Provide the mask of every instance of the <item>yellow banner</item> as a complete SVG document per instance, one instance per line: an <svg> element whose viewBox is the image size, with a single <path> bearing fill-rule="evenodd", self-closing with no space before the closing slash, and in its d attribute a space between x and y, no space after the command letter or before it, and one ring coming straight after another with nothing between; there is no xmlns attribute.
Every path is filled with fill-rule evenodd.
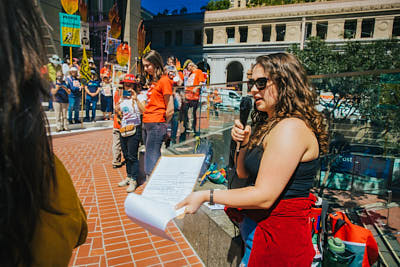
<svg viewBox="0 0 400 267"><path fill-rule="evenodd" d="M61 41L61 45L68 46L75 46L79 47L80 45L80 30L79 28L61 27L61 35L62 39Z"/></svg>
<svg viewBox="0 0 400 267"><path fill-rule="evenodd" d="M91 74L90 69L86 52L86 50L83 46L83 53L80 71L81 78L85 79L86 80L85 84L91 80Z"/></svg>

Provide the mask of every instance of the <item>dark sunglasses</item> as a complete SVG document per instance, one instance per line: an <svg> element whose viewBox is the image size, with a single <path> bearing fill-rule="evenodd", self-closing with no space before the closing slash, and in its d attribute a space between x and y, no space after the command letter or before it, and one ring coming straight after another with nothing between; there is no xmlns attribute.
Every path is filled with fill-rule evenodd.
<svg viewBox="0 0 400 267"><path fill-rule="evenodd" d="M264 77L260 78L256 79L258 80L250 79L247 81L248 86L249 91L255 85L258 90L264 90L266 87L268 80L268 78Z"/></svg>

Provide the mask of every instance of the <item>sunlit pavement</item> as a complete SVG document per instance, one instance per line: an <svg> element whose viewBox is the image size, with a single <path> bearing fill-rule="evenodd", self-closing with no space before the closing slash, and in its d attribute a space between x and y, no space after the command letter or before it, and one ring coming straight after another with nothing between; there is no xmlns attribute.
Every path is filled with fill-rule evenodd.
<svg viewBox="0 0 400 267"><path fill-rule="evenodd" d="M86 243L75 249L69 266L204 266L200 259L174 223L170 222L167 229L170 235L174 237L177 243L166 240L152 235L129 220L124 212L124 201L127 195L125 187L118 187L117 183L126 176L125 167L113 169L111 164L112 156L111 150L112 138L112 129L95 131L78 134L53 137L53 144L55 153L65 165L71 176L77 192L86 211L88 218L89 233ZM144 188L137 188L139 192Z"/></svg>

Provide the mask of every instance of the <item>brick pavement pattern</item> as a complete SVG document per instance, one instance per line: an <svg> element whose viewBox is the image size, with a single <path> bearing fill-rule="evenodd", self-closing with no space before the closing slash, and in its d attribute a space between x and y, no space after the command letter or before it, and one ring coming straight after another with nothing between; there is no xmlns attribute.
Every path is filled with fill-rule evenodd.
<svg viewBox="0 0 400 267"><path fill-rule="evenodd" d="M177 227L174 222L170 222L167 228L168 233L176 239L177 243L160 238L151 234L128 219L124 210L124 202L127 195L125 187L118 187L117 183L125 177L125 167L113 170L111 162L112 156L111 150L112 138L112 130L103 130L53 138L53 145L55 153L64 164L70 174L75 186L76 190L87 213L89 234L86 243L75 249L70 262L69 266L204 266L200 259ZM139 193L144 188L138 188Z"/></svg>

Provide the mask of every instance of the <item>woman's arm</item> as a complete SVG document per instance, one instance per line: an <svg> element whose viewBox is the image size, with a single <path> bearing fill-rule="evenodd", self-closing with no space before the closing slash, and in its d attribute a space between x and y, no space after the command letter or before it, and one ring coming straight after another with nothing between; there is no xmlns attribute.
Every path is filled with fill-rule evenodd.
<svg viewBox="0 0 400 267"><path fill-rule="evenodd" d="M88 95L92 96L92 93L89 91L87 86L84 86L85 91Z"/></svg>
<svg viewBox="0 0 400 267"><path fill-rule="evenodd" d="M166 122L169 122L171 119L173 115L174 111L173 99L173 95L171 94L168 94L164 95L164 100L166 107Z"/></svg>
<svg viewBox="0 0 400 267"><path fill-rule="evenodd" d="M100 93L101 87L97 87L97 89L95 93L94 92L93 96L96 96Z"/></svg>
<svg viewBox="0 0 400 267"><path fill-rule="evenodd" d="M244 166L244 161L247 149L247 146L249 142L249 138L251 133L251 129L250 126L243 127L243 126L239 120L235 120L234 125L232 128L231 134L232 138L235 142L240 143L239 152L237 156L235 164L236 164L236 171L238 175L239 178L247 178L248 174Z"/></svg>
<svg viewBox="0 0 400 267"><path fill-rule="evenodd" d="M57 93L60 88L60 87L61 86L56 84L54 88L53 86L51 89L51 94L54 95Z"/></svg>
<svg viewBox="0 0 400 267"><path fill-rule="evenodd" d="M298 119L286 119L277 124L267 137L268 144L265 148L261 161L259 170L255 186L229 190L220 190L214 191L214 202L232 207L252 209L267 209L271 207L283 191L299 163L315 138L310 129L308 129L304 122ZM192 213L196 212L203 202L209 201L210 195L210 191L198 191L191 194L183 201L177 205L177 209L186 206L186 213Z"/></svg>

